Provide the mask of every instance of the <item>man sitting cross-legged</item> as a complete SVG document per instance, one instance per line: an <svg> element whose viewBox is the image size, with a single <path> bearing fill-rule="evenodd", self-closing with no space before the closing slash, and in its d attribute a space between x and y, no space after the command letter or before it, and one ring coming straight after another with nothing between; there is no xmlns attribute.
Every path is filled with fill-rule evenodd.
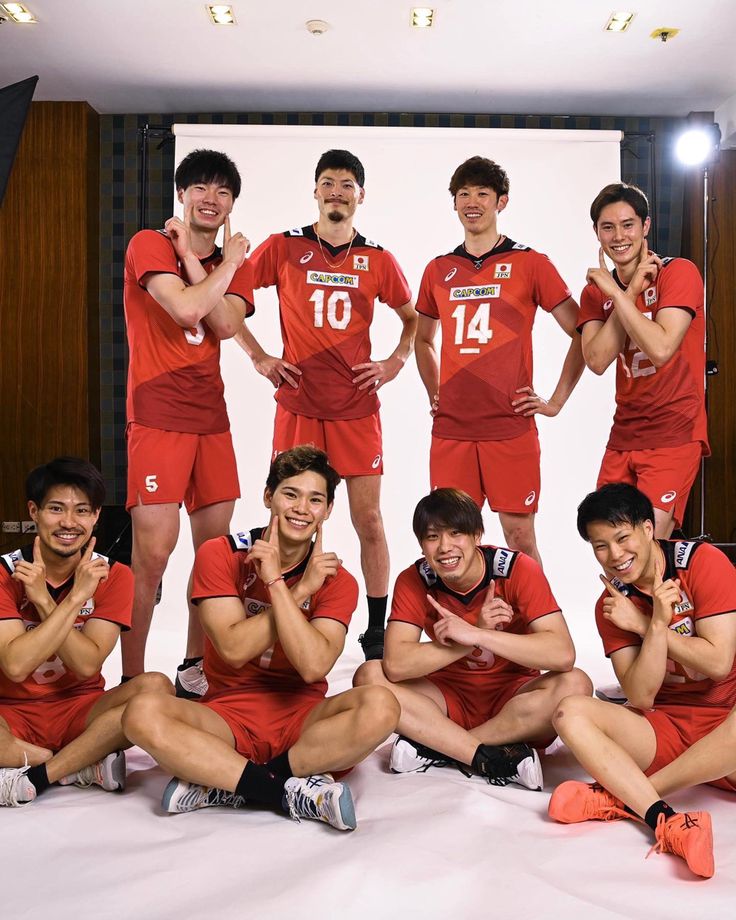
<svg viewBox="0 0 736 920"><path fill-rule="evenodd" d="M354 682L359 686L374 684L390 688L401 704L400 735L390 755L393 772L421 770L434 765L465 765L498 786L514 782L537 791L542 788L542 773L536 747L545 748L554 738L551 720L558 701L570 693L591 693L589 677L574 667L575 651L566 624L538 562L522 553L482 544L483 524L480 509L466 493L442 487L421 500L414 513L413 528L425 556L400 574L395 585L383 662L367 662L357 671ZM430 642L419 642L423 630L429 635Z"/></svg>
<svg viewBox="0 0 736 920"><path fill-rule="evenodd" d="M358 585L334 553L322 550L322 525L331 513L335 489L340 479L322 451L302 445L280 454L271 464L263 500L272 517L269 526L208 541L198 550L195 560L192 600L198 605L206 637L204 667L210 687L201 703L150 694L135 700L125 713L124 724L131 737L175 776L164 792L163 807L172 813L215 805L267 804L296 818L316 818L344 831L356 828L353 804L348 784L334 781L329 772L352 768L395 730L400 708L391 693L380 687L354 689L326 699L326 677L343 649L346 631L357 602Z"/></svg>
<svg viewBox="0 0 736 920"><path fill-rule="evenodd" d="M562 700L553 721L561 738L597 783L565 782L551 796L549 814L563 823L628 818L645 822L655 835L657 849L683 857L694 874L709 878L714 872L711 820L708 812L676 813L662 797L696 784L707 783L734 792L736 781L736 571L721 550L706 543L655 539L655 510L645 494L629 484L613 482L588 495L578 508L578 531L590 543L603 572L604 591L596 606L596 621L605 649L628 700L627 706L578 697Z"/></svg>
<svg viewBox="0 0 736 920"><path fill-rule="evenodd" d="M159 690L162 696L175 690L164 674L141 674L124 685L105 692L100 667L116 645L121 629L129 629L133 597L133 578L130 569L94 552L95 540L92 534L104 500L104 484L99 471L88 461L72 457L60 457L31 471L25 484L29 511L38 533L32 546L0 556L0 805L17 806L29 803L52 784L98 785L109 792L124 788L125 761L122 749L129 746L120 726L124 704L142 690Z"/></svg>

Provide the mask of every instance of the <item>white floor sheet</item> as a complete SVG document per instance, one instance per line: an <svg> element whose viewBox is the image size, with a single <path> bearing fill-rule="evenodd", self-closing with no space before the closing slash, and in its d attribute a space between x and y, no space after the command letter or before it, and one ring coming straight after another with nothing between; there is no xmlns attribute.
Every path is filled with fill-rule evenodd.
<svg viewBox="0 0 736 920"><path fill-rule="evenodd" d="M498 917L669 920L673 917L702 916L715 920L732 916L736 899L736 799L706 786L670 798L682 809L706 808L713 814L717 873L711 881L696 880L677 857L653 854L645 861L650 835L632 821L561 826L545 815L550 792L559 781L584 776L564 747L544 759L545 791L539 794L516 787L497 788L449 769L397 776L388 773L388 743L352 772L349 780L356 803L358 829L350 835L312 821L297 824L271 811L211 809L184 815L163 815L159 800L168 777L138 748L128 753L128 787L123 794L56 786L28 807L0 811L1 868L0 915L1 920L68 920L220 918L371 920ZM151 643L150 665L173 673L181 642L173 603L158 611ZM577 632L579 661L599 682L611 678L595 637ZM351 629L346 652L331 676L331 691L345 690L360 659L356 629ZM119 678L117 654L108 669L111 684Z"/></svg>

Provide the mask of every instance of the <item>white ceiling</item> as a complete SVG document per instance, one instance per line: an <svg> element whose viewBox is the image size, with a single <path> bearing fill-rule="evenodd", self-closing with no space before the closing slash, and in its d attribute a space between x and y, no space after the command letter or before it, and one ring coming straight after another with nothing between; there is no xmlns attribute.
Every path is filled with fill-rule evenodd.
<svg viewBox="0 0 736 920"><path fill-rule="evenodd" d="M157 113L214 111L373 111L667 115L714 110L736 95L736 3L729 0L625 0L637 14L627 34L604 33L603 25L620 0L447 0L436 0L436 25L428 31L409 28L410 0L245 0L234 0L237 27L214 27L207 19L204 0L25 0L40 22L26 27L8 21L0 27L0 87L39 73L36 100L86 100L101 113ZM656 27L678 27L681 33L665 44L648 36ZM326 19L331 29L319 37L306 32L306 19Z"/></svg>

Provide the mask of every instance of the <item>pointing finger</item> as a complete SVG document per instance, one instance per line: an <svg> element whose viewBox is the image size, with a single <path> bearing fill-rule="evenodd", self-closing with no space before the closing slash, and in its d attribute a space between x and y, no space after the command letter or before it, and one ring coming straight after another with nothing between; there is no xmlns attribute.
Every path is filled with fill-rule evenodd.
<svg viewBox="0 0 736 920"><path fill-rule="evenodd" d="M40 537L36 536L34 540L33 547L33 559L34 563L43 564L43 558L41 552L41 548Z"/></svg>
<svg viewBox="0 0 736 920"><path fill-rule="evenodd" d="M320 523L317 527L316 531L316 535L314 543L313 555L320 555L323 553L322 530L322 524Z"/></svg>
<svg viewBox="0 0 736 920"><path fill-rule="evenodd" d="M228 214L225 219L224 225L223 236L224 243L227 243L231 238L231 233L230 218Z"/></svg>
<svg viewBox="0 0 736 920"><path fill-rule="evenodd" d="M605 260L603 248L601 247L599 250L599 262L600 268L607 271L607 268Z"/></svg>
<svg viewBox="0 0 736 920"><path fill-rule="evenodd" d="M191 220L193 212L193 203L190 202L185 211L184 220L184 224L187 230L191 227Z"/></svg>
<svg viewBox="0 0 736 920"><path fill-rule="evenodd" d="M96 537L92 536L88 543L86 548L82 557L82 561L85 562L90 561L96 541Z"/></svg>
<svg viewBox="0 0 736 920"><path fill-rule="evenodd" d="M277 514L272 515L269 531L269 543L276 546L279 546L279 518Z"/></svg>
<svg viewBox="0 0 736 920"><path fill-rule="evenodd" d="M599 577L603 583L609 595L613 598L623 596L620 592L605 575L601 574Z"/></svg>
<svg viewBox="0 0 736 920"><path fill-rule="evenodd" d="M487 590L485 597L485 601L488 602L494 599L495 595L495 579L492 579Z"/></svg>

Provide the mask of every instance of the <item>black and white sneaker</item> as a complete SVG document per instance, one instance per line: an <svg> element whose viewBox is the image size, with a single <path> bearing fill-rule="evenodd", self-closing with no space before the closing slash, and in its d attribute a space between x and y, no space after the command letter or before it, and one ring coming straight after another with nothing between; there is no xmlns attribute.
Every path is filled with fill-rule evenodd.
<svg viewBox="0 0 736 920"><path fill-rule="evenodd" d="M316 774L308 777L292 777L286 780L284 791L284 805L291 818L298 822L304 819L312 819L327 823L340 831L350 831L355 829L357 825L353 801L350 789L346 783L336 782L330 774Z"/></svg>
<svg viewBox="0 0 736 920"><path fill-rule="evenodd" d="M618 704L626 704L628 700L626 693L618 683L611 685L607 685L595 688L595 696L602 701Z"/></svg>
<svg viewBox="0 0 736 920"><path fill-rule="evenodd" d="M454 760L443 754L403 736L399 736L394 743L391 752L389 766L392 773L425 772L432 767L442 768L449 766L458 766Z"/></svg>
<svg viewBox="0 0 736 920"><path fill-rule="evenodd" d="M203 670L203 658L185 659L182 665L178 666L175 682L176 698L195 700L205 695L208 689L208 682Z"/></svg>
<svg viewBox="0 0 736 920"><path fill-rule="evenodd" d="M162 809L170 813L185 813L204 808L221 806L235 808L243 808L245 800L234 792L187 782L173 777L165 788L162 799Z"/></svg>
<svg viewBox="0 0 736 920"><path fill-rule="evenodd" d="M482 745L480 749L480 756L474 761L473 768L490 783L494 785L504 786L513 783L534 791L541 791L543 787L543 778L540 760L537 751L525 742L500 746Z"/></svg>
<svg viewBox="0 0 736 920"><path fill-rule="evenodd" d="M384 650L384 639L385 631L383 626L369 626L364 633L360 634L358 641L362 648L364 655L366 661L383 659Z"/></svg>

